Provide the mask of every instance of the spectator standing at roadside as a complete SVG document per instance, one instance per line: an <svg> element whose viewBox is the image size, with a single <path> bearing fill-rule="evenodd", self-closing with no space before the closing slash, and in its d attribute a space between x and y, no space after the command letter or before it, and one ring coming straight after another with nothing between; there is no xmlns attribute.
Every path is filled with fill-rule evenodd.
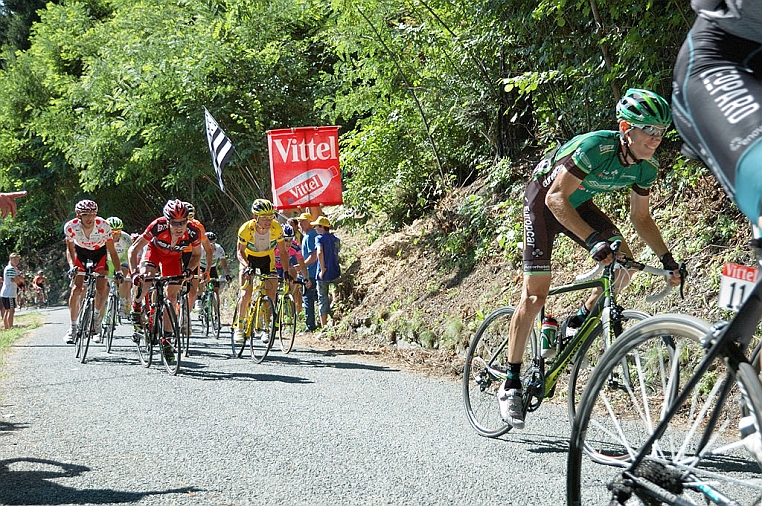
<svg viewBox="0 0 762 506"><path fill-rule="evenodd" d="M5 331L11 329L13 325L16 304L17 284L21 279L21 272L18 267L20 259L19 254L14 252L10 254L8 265L4 268L2 289L0 291L0 303L4 309L3 314L3 323Z"/></svg>
<svg viewBox="0 0 762 506"><path fill-rule="evenodd" d="M316 248L318 260L318 271L317 275L318 293L318 304L320 312L321 325L325 327L330 310L331 303L329 295L329 286L338 279L341 273L339 262L340 241L335 235L330 232L330 221L324 216L320 216L317 220L311 223L317 229Z"/></svg>
<svg viewBox="0 0 762 506"><path fill-rule="evenodd" d="M317 259L317 247L316 242L317 236L317 232L311 222L313 219L311 214L306 212L297 217L298 223L303 235L303 239L301 245L303 258L307 268L310 283L309 286L305 285L305 289L303 301L304 305L306 330L311 333L317 329L315 318L315 304L318 298L317 283L317 272L318 266Z"/></svg>

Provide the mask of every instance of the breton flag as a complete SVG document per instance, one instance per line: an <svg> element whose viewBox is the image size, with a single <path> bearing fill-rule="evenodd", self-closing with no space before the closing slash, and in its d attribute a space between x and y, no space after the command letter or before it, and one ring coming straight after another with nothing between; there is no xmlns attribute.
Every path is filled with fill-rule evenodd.
<svg viewBox="0 0 762 506"><path fill-rule="evenodd" d="M213 165L218 177L219 186L223 192L225 191L222 176L222 170L224 166L233 152L233 144L220 127L206 108L204 108L207 137L209 149L212 157Z"/></svg>

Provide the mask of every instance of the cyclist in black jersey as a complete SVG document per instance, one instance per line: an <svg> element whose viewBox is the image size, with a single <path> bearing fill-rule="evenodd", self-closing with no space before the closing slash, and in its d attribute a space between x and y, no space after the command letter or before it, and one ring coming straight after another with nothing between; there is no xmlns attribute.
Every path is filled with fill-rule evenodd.
<svg viewBox="0 0 762 506"><path fill-rule="evenodd" d="M649 90L629 89L616 106L619 131L600 130L580 135L563 145L539 163L525 192L524 205L524 277L521 298L511 319L507 379L497 392L502 418L515 428L524 428L520 371L523 351L533 322L545 302L551 283L550 259L555 235L563 233L588 250L595 261L608 264L613 260L611 242L624 239L612 221L591 201L594 195L631 187L631 220L637 232L661 260L665 268L675 271L679 268L668 249L650 213L649 189L657 177L658 162L654 155L671 121L670 107L663 98ZM595 291L579 311L579 325L599 295ZM667 281L676 287L681 282L678 271ZM621 251L631 257L631 252L623 240Z"/></svg>
<svg viewBox="0 0 762 506"><path fill-rule="evenodd" d="M762 0L693 0L690 5L698 15L678 55L673 76L673 106L676 128L688 147L703 160L741 211L755 224L762 225L760 218L762 205L762 58Z"/></svg>

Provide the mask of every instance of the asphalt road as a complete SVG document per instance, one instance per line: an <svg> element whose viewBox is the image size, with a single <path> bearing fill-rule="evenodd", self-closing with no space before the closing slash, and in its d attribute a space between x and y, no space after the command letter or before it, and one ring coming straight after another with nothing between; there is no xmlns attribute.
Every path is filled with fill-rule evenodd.
<svg viewBox="0 0 762 506"><path fill-rule="evenodd" d="M178 377L167 376L160 361L147 370L140 365L126 325L119 327L111 355L95 344L84 365L75 359L73 347L62 344L69 314L61 307L44 312L45 324L17 343L7 356L0 381L0 504L90 504L191 505L305 504L314 505L377 504L562 505L565 501L565 470L569 428L565 407L546 404L527 419L527 428L494 440L477 436L468 424L462 406L459 382L424 378L347 352L307 350L298 338L290 355L274 351L262 364L232 358L227 341L196 337L193 357L184 360Z"/></svg>

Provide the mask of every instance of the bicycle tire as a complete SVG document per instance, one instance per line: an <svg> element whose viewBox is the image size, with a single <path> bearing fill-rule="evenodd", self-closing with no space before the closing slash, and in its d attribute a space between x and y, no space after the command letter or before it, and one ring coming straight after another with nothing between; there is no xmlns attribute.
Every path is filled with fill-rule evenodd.
<svg viewBox="0 0 762 506"><path fill-rule="evenodd" d="M580 401L578 412L573 424L567 464L567 500L570 505L605 504L613 494L607 487L612 483L617 486L624 470L632 461L676 397L684 382L691 377L697 364L706 355L700 342L711 330L707 322L685 315L666 314L652 317L639 323L622 334L601 358ZM738 420L744 409L754 415L756 434L760 434L762 406L762 388L752 367L743 363L736 376L737 384L726 383L728 376L723 373L724 362L717 358L683 406L673 415L664 434L656 440L647 456L635 472L651 476L656 472L669 479L660 483L685 501L703 505L705 497L699 491L698 479L705 479L715 491L742 501L737 504L757 504L761 488L756 479L761 464L738 444ZM717 413L717 422L708 442L699 453L698 444L708 420L726 386L730 391L727 401ZM640 504L638 495L624 504ZM653 498L643 498L644 504L657 504Z"/></svg>
<svg viewBox="0 0 762 506"><path fill-rule="evenodd" d="M161 347L160 352L161 358L167 372L171 375L177 375L180 368L183 340L183 331L180 326L171 301L165 299L163 305L156 315ZM169 329L165 325L165 313L169 323Z"/></svg>
<svg viewBox="0 0 762 506"><path fill-rule="evenodd" d="M511 425L503 421L500 415L497 397L498 389L504 380L508 362L507 355L508 335L511 319L515 310L511 305L497 309L486 317L471 340L464 365L462 385L463 401L468 420L477 433L486 437L499 437L512 429ZM532 347L532 342L537 340L535 336L527 340L528 349ZM523 364L521 370L527 370Z"/></svg>
<svg viewBox="0 0 762 506"><path fill-rule="evenodd" d="M281 297L279 301L278 322L278 333L281 349L283 353L288 354L293 348L296 332L297 319L295 302L292 295L288 294Z"/></svg>
<svg viewBox="0 0 762 506"><path fill-rule="evenodd" d="M77 356L81 363L85 363L90 341L92 335L93 327L94 312L93 301L90 299L86 299L83 310L82 319L81 319L77 329L78 336L77 349L78 347Z"/></svg>
<svg viewBox="0 0 762 506"><path fill-rule="evenodd" d="M220 305L219 297L217 293L213 291L210 295L211 301L211 326L214 333L215 339L219 339L221 330Z"/></svg>
<svg viewBox="0 0 762 506"><path fill-rule="evenodd" d="M202 327L204 331L205 336L208 336L210 327L209 322L209 306L208 295L205 291L200 298L201 304L200 302L201 309L199 312L199 318Z"/></svg>
<svg viewBox="0 0 762 506"><path fill-rule="evenodd" d="M276 335L275 329L276 313L272 300L264 294L256 298L254 309L254 318L250 333L248 337L251 358L257 363L261 363L267 356L272 346Z"/></svg>
<svg viewBox="0 0 762 506"><path fill-rule="evenodd" d="M235 343L235 332L238 327L238 304L237 302L235 307L232 322L230 328L230 338L231 348L233 355L237 358L241 358L247 343L246 329L244 327L244 340L240 343Z"/></svg>
<svg viewBox="0 0 762 506"><path fill-rule="evenodd" d="M601 338L591 339L587 345L580 349L573 361L568 381L567 407L570 420L574 420L579 402L585 387L601 356L625 330L633 325L650 317L650 313L634 310L623 310L622 314L621 329L611 321L610 335L614 337L608 342L599 326Z"/></svg>
<svg viewBox="0 0 762 506"><path fill-rule="evenodd" d="M110 353L112 348L114 333L117 322L117 315L119 303L119 298L115 295L109 295L106 311L101 330L102 338L106 349L106 353Z"/></svg>
<svg viewBox="0 0 762 506"><path fill-rule="evenodd" d="M143 367L147 368L151 366L153 358L153 329L149 324L149 310L147 299L142 308L141 320L143 324L142 328L139 332L138 339L136 345L140 362Z"/></svg>
<svg viewBox="0 0 762 506"><path fill-rule="evenodd" d="M179 310L179 314L176 318L179 331L179 336L181 347L178 347L182 352L185 357L190 356L191 319L189 301L187 295L180 297Z"/></svg>

